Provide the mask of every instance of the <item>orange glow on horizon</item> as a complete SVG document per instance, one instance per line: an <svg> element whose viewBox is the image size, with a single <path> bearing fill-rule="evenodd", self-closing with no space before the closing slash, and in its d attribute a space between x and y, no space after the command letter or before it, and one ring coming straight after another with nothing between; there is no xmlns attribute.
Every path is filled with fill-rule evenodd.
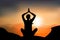
<svg viewBox="0 0 60 40"><path fill-rule="evenodd" d="M57 26L56 25L51 25L51 26L45 25L45 26L41 26L40 28L38 28L38 31L35 33L35 36L42 36L43 37L47 36L51 32L51 27ZM18 34L18 35L23 36L22 32L21 32L21 28L23 28L24 29L24 25L21 24L15 24L15 25L13 25L14 29L13 29L14 31L11 31L12 29L10 30L10 32L15 33L15 34ZM33 29L32 30L34 30L36 27L33 27ZM9 31L9 30L8 31Z"/></svg>

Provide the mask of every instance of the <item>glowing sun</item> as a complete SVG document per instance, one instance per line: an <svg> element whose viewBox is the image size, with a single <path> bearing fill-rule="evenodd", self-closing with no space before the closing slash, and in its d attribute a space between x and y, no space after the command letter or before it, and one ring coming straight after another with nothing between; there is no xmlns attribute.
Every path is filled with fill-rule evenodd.
<svg viewBox="0 0 60 40"><path fill-rule="evenodd" d="M34 21L33 22L33 26L37 27L37 28L42 25L42 18L40 17L36 17Z"/></svg>

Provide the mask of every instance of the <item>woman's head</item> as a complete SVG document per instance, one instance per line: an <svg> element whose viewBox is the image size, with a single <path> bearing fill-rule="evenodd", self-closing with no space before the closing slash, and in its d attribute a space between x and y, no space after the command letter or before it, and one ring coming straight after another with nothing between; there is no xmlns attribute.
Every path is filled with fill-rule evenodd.
<svg viewBox="0 0 60 40"><path fill-rule="evenodd" d="M30 18L30 14L27 14L26 17L28 21Z"/></svg>

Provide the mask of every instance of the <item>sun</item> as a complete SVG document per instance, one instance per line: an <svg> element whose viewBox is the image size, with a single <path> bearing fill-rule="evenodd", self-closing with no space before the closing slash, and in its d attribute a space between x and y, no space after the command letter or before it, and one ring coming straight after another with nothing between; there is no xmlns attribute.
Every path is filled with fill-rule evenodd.
<svg viewBox="0 0 60 40"><path fill-rule="evenodd" d="M37 28L41 26L42 24L42 18L40 17L36 17L34 21L33 22L33 26L37 27Z"/></svg>

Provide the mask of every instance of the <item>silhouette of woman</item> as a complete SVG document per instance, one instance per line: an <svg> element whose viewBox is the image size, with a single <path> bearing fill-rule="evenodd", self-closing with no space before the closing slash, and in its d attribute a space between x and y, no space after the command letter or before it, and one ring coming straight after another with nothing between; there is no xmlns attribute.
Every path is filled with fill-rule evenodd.
<svg viewBox="0 0 60 40"><path fill-rule="evenodd" d="M26 13L22 15L22 19L23 19L26 29L33 29L30 27L32 27L32 23L36 16L35 14L31 13L29 9L28 8L28 12ZM27 14L29 12L34 16L32 17L34 18L30 19L30 14ZM26 15L27 20L26 21L24 17L25 15L26 14L28 15ZM28 27L29 27L30 28L28 28Z"/></svg>
<svg viewBox="0 0 60 40"><path fill-rule="evenodd" d="M24 22L24 25L25 25L25 29L21 29L21 30L24 36L27 36L30 37L33 36L37 30L37 28L32 31L32 23L36 16L36 15L31 12L30 12L30 9L28 8L28 12L25 13L22 15L22 18ZM33 18L32 19L30 19L30 14L27 14L27 13L31 13L33 15ZM24 17L26 15L26 19ZM26 14L27 14L27 15ZM27 20L26 20L27 19ZM27 33L27 34L26 34Z"/></svg>

